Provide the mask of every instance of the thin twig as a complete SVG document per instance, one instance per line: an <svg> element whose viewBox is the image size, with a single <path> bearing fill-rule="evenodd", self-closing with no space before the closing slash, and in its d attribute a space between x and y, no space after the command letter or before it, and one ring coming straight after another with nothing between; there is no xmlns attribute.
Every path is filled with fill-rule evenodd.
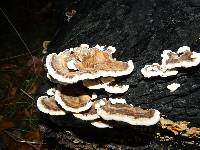
<svg viewBox="0 0 200 150"><path fill-rule="evenodd" d="M22 132L30 133L31 131L23 129L17 128L12 127L14 128L9 128L9 129ZM6 130L6 129L5 128L5 130Z"/></svg>
<svg viewBox="0 0 200 150"><path fill-rule="evenodd" d="M26 95L33 100L35 99L27 93L27 92L22 89L19 90Z"/></svg>
<svg viewBox="0 0 200 150"><path fill-rule="evenodd" d="M11 21L8 16L8 14L7 16L1 7L0 9L1 11L4 16L8 22L12 27L15 31L21 41L25 47L26 49L29 53L31 57L33 57L32 54L24 40L22 38L20 34L17 30L16 28Z"/></svg>
<svg viewBox="0 0 200 150"><path fill-rule="evenodd" d="M15 135L8 131L4 130L3 132L13 139L15 141L21 143L25 143L29 145L35 149L38 150L42 149L41 148L41 147L38 148L33 145L39 145L40 146L42 144L43 145L47 143L36 142L32 141L28 141L23 139L20 137L16 137Z"/></svg>
<svg viewBox="0 0 200 150"><path fill-rule="evenodd" d="M14 56L8 58L4 58L0 59L0 61L12 60L13 59L23 56L30 55L29 51L28 53L24 53ZM32 53L36 51L38 51L38 49L31 51Z"/></svg>
<svg viewBox="0 0 200 150"><path fill-rule="evenodd" d="M2 10L4 9L0 8L1 11L4 16L8 22L14 30L21 41L26 49L30 55L34 63L34 59L32 54L30 50L25 42L22 38L22 37L19 32L18 32L16 28L9 18L7 14L6 16L6 13ZM35 63L34 65L34 71L35 69Z"/></svg>

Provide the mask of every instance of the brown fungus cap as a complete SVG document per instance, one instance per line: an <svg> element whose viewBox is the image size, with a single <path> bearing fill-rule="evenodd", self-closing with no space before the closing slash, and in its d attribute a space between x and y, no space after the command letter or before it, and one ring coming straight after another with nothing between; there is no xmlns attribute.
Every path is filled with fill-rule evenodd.
<svg viewBox="0 0 200 150"><path fill-rule="evenodd" d="M97 114L103 118L105 120L111 120L120 121L128 123L132 125L143 125L148 126L156 124L159 120L160 118L160 114L158 110L153 109L145 110L139 107L133 107L127 104L112 104L109 102L105 100L102 100L99 105L98 107L96 104L97 108Z"/></svg>
<svg viewBox="0 0 200 150"><path fill-rule="evenodd" d="M197 66L200 62L200 53L192 52L191 52L189 47L183 46L184 47L180 47L177 52L173 52L170 50L164 50L162 55L161 55L163 59L162 60L162 66L163 66L167 69L171 69L181 67L189 68L187 67Z"/></svg>
<svg viewBox="0 0 200 150"><path fill-rule="evenodd" d="M48 72L50 75L52 77L56 80L62 83L70 84L75 83L81 80L90 79L95 79L101 77L106 77L110 76L114 77L126 75L131 73L134 68L133 63L130 59L128 62L126 62L118 61L112 58L112 54L110 49L102 50L103 49L97 47L89 48L85 46L83 47L78 47L70 49L71 50L68 49L58 54L58 55L54 53L48 55L46 59L46 65Z"/></svg>
<svg viewBox="0 0 200 150"><path fill-rule="evenodd" d="M61 86L60 88L56 90L55 95L55 99L62 107L64 109L71 112L78 113L87 110L92 106L91 97L84 89L78 88L71 86Z"/></svg>
<svg viewBox="0 0 200 150"><path fill-rule="evenodd" d="M52 115L65 115L65 111L64 111L58 107L58 105L56 103L54 96L50 97L46 96L42 96L38 98L37 102L37 106L40 111L44 113L46 113Z"/></svg>
<svg viewBox="0 0 200 150"><path fill-rule="evenodd" d="M170 50L164 50L162 55L161 53L162 60L162 64L154 63L151 65L145 65L145 67L141 69L141 72L144 76L145 77L149 78L153 76L158 76L165 77L175 75L179 72L175 69L181 67L189 68L187 67L197 66L200 62L200 53L190 51L190 47L186 46L182 46L176 51L178 52L173 52Z"/></svg>
<svg viewBox="0 0 200 150"><path fill-rule="evenodd" d="M77 118L78 118L82 120L94 120L100 118L98 114L97 116L97 110L96 112L95 106L97 102L96 100L95 103L94 101L90 109L87 110L83 112L79 113L72 114Z"/></svg>

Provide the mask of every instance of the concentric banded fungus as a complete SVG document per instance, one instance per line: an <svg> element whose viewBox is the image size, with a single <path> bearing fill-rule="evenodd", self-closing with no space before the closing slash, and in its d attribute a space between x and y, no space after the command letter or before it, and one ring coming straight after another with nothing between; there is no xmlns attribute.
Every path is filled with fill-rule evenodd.
<svg viewBox="0 0 200 150"><path fill-rule="evenodd" d="M44 113L46 113L52 115L65 115L65 112L58 107L58 105L57 105L55 100L54 97L42 96L40 97L39 97L37 101L37 105L38 109Z"/></svg>
<svg viewBox="0 0 200 150"><path fill-rule="evenodd" d="M72 114L77 118L78 118L82 120L94 120L100 118L99 115L98 116L95 108L95 106L97 102L96 100L92 105L92 106L89 110L76 114Z"/></svg>
<svg viewBox="0 0 200 150"><path fill-rule="evenodd" d="M188 49L180 48L179 49L177 53L173 52L170 50L164 50L162 55L161 55L163 59L162 60L162 65L166 67L164 68L171 69L179 67L183 67L188 68L188 67L197 66L200 62L200 53L193 52L192 53L188 47Z"/></svg>
<svg viewBox="0 0 200 150"><path fill-rule="evenodd" d="M148 126L156 124L159 121L160 117L160 112L157 110L153 109L145 110L139 107L133 107L127 104L112 104L107 101L104 100L104 103L98 107L97 108L97 114L103 118L105 120L111 120L120 121L128 123L132 125L143 125Z"/></svg>
<svg viewBox="0 0 200 150"><path fill-rule="evenodd" d="M62 87L58 90L56 90L55 95L55 99L58 103L59 104L67 111L68 111L72 112L77 113L87 110L92 106L91 97L82 89L73 87L65 86L66 87Z"/></svg>
<svg viewBox="0 0 200 150"><path fill-rule="evenodd" d="M133 71L134 67L133 62L130 60L127 62L118 61L112 58L112 55L113 49L110 48L105 50L99 49L95 47L91 48L83 47L78 47L68 50L68 49L58 54L58 55L54 53L48 55L46 59L46 65L48 72L50 75L52 77L56 80L62 83L65 83L70 84L75 83L81 80L89 79L93 79L101 77L106 77L110 76L114 77L121 76L129 74Z"/></svg>
<svg viewBox="0 0 200 150"><path fill-rule="evenodd" d="M100 128L113 127L118 127L114 125L115 121L120 121L128 123L132 125L144 125L148 126L157 123L160 117L159 111L152 109L148 110L144 110L139 107L134 107L127 104L125 99L114 99L110 98L108 101L105 99L98 100L98 96L94 93L88 91L88 89L99 89L103 88L106 91L110 93L123 93L127 91L130 85L124 85L120 86L114 84L115 77L126 75L130 74L134 68L133 62L130 60L127 62L118 61L112 58L112 54L117 50L111 46L108 47L96 45L95 47L91 48L86 44L81 44L81 47L71 48L66 50L58 54L53 53L48 55L46 59L47 77L53 82L59 83L57 89L51 89L47 91L47 95L53 96L49 98L46 96L40 97L37 102L38 107L42 112L56 115L60 114L64 115L66 111L72 112L75 117L84 120L88 120L93 125ZM155 64L155 69L150 71L158 71L160 67L161 75L169 72L163 72L162 68ZM81 84L72 84L77 82L82 81L83 85L88 88L87 91L83 88ZM63 110L56 105L56 101L63 109ZM107 120L114 120L114 124L113 121Z"/></svg>
<svg viewBox="0 0 200 150"><path fill-rule="evenodd" d="M182 46L184 47L180 47L177 51L177 53L173 52L170 50L164 50L162 55L161 53L162 60L162 64L160 66L158 63L154 63L151 65L145 65L145 67L141 69L142 74L146 77L158 76L165 77L175 75L179 72L175 69L179 67L184 67L186 68L194 66L197 66L200 62L200 53L192 52L191 52L189 47L187 46Z"/></svg>
<svg viewBox="0 0 200 150"><path fill-rule="evenodd" d="M145 77L149 78L154 76L158 76L165 77L175 75L179 72L178 71L171 69L172 70L167 70L163 68L162 67L162 66L157 63L153 63L152 65L145 65L145 67L141 69L141 72L144 76Z"/></svg>

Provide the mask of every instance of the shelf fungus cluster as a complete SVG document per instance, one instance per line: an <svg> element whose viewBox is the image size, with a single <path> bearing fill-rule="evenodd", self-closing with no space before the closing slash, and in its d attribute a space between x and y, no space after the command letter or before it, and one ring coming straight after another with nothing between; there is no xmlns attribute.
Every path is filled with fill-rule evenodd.
<svg viewBox="0 0 200 150"><path fill-rule="evenodd" d="M50 77L59 83L64 84L69 84L76 83L83 80L90 79L95 79L101 77L116 77L130 74L133 71L134 67L133 63L130 59L128 62L118 61L112 58L112 53L114 52L114 48L110 46L106 49L104 50L102 47L98 46L91 48L90 49L88 45L84 44L83 43L80 47L72 48L66 50L58 54L54 53L48 55L46 59L46 66Z"/></svg>
<svg viewBox="0 0 200 150"><path fill-rule="evenodd" d="M173 52L170 50L164 50L162 55L161 53L162 60L162 64L154 63L151 65L145 65L145 67L141 69L141 71L144 76L145 77L149 78L155 76L159 76L163 77L172 76L178 74L178 72L176 68L181 68L179 67L187 68L191 67L196 66L200 63L200 53L194 52L192 52L188 46L183 46L178 49L177 52Z"/></svg>
<svg viewBox="0 0 200 150"><path fill-rule="evenodd" d="M68 49L58 54L53 53L48 55L46 58L47 75L51 81L55 83L56 88L52 88L47 91L47 95L39 97L37 101L37 107L42 112L51 115L63 115L70 113L76 118L86 121L99 128L111 128L117 126L112 122L123 122L132 125L143 125L148 126L156 124L160 118L160 111L153 109L144 109L127 104L125 99L119 98L108 98L112 94L116 94L115 97L120 93L124 93L129 89L129 85L119 85L115 84L116 77L128 75L133 71L134 67L132 60L127 62L119 61L113 58L112 55L116 50L113 46L106 47L97 45L97 46L91 48L86 44L80 44L82 46ZM103 89L105 94L106 99L94 92L99 89Z"/></svg>

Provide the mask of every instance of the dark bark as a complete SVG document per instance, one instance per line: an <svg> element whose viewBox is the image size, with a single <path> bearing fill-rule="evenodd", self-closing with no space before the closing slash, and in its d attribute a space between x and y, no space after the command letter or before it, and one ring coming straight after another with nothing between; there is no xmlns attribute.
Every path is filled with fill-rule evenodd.
<svg viewBox="0 0 200 150"><path fill-rule="evenodd" d="M129 84L131 88L122 96L131 104L145 108L153 108L157 109L164 115L173 120L182 120L189 121L194 125L200 127L200 65L198 66L186 69L180 68L178 75L166 78L159 77L147 79L143 77L140 70L147 64L151 64L155 62L161 63L161 54L164 49L170 49L175 51L180 47L184 45L190 46L193 51L200 52L200 42L199 38L200 32L200 8L197 1L177 0L128 0L92 1L84 0L77 3L73 8L77 10L77 14L68 23L67 18L63 17L62 25L59 29L52 41L49 47L49 52L59 52L67 48L78 46L84 42L92 46L97 44L102 45L110 45L115 46L117 50L114 55L117 59L126 61L132 59L135 65L134 72L122 82ZM120 138L115 142L119 145L136 146L147 145L151 146L151 139L154 135L158 127L150 127L148 132L143 132L135 135L135 132L139 127L133 129L127 128L119 131L107 129L103 131L93 128L85 130L92 130L100 137L103 133L106 135L104 141L113 142L108 140L111 136L112 132L118 136L122 135L121 140L126 135L130 136L125 139L124 143L120 143ZM172 93L166 88L169 83L178 82L181 86L178 90ZM63 119L49 118L48 123L53 122L58 125L58 121ZM132 138L142 140L139 142L135 142L125 141ZM86 135L82 131L80 135ZM96 137L93 142L98 141ZM90 136L94 135L90 132ZM146 138L148 142L145 142Z"/></svg>

